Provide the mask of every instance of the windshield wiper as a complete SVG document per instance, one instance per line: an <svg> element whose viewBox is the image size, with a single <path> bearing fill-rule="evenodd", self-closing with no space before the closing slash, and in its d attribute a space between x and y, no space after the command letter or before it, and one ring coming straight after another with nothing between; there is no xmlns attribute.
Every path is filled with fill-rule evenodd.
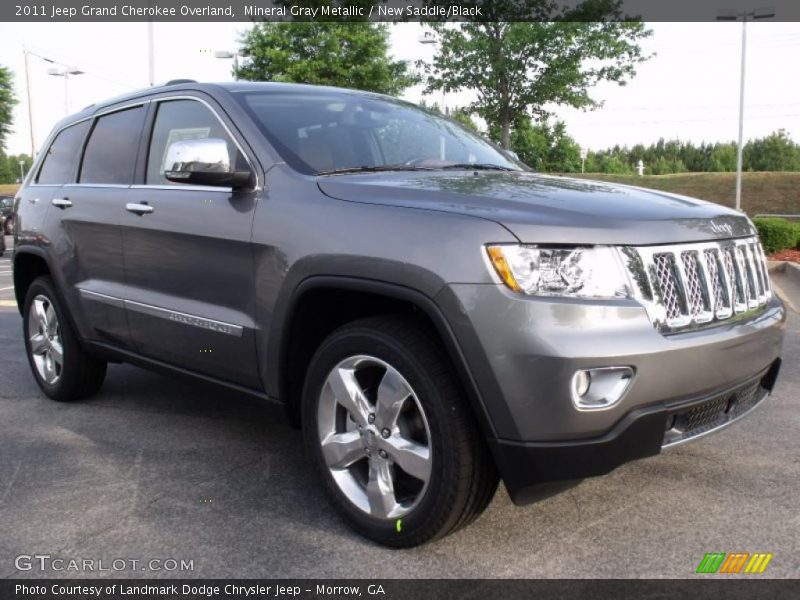
<svg viewBox="0 0 800 600"><path fill-rule="evenodd" d="M494 170L509 171L516 170L509 167L490 163L456 163L454 164L446 165L438 168L443 169L453 169L476 170Z"/></svg>
<svg viewBox="0 0 800 600"><path fill-rule="evenodd" d="M411 165L398 164L396 165L385 165L363 166L348 167L317 172L316 175L330 175L354 173L365 173L391 171L415 171L424 170L429 171L434 169L427 167L423 167Z"/></svg>

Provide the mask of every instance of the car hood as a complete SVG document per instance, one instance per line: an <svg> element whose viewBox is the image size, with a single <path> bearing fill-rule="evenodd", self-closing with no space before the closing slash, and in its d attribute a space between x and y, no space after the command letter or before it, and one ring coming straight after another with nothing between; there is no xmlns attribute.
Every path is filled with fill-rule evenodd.
<svg viewBox="0 0 800 600"><path fill-rule="evenodd" d="M525 172L463 171L406 171L323 176L318 177L319 189L328 196L342 200L450 212L492 220L504 226L523 243L551 243L637 245L678 243L754 235L750 220L743 214L710 202L636 187Z"/></svg>

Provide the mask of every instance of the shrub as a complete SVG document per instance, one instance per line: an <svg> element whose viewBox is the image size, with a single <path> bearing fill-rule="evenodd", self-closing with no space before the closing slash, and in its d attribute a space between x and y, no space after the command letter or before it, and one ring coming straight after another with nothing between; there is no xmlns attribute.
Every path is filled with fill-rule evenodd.
<svg viewBox="0 0 800 600"><path fill-rule="evenodd" d="M798 234L800 227L796 224L784 219L774 218L755 218L754 223L759 233L764 250L768 254L772 254L787 249L795 247L798 242Z"/></svg>

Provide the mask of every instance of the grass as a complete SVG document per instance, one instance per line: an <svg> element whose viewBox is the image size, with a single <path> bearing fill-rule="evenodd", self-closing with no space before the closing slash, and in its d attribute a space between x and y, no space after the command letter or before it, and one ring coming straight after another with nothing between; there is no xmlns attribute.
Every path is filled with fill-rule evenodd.
<svg viewBox="0 0 800 600"><path fill-rule="evenodd" d="M614 175L596 173L577 175L579 177L638 186L699 198L730 207L735 205L735 173L688 173L665 175L636 176L632 175ZM742 185L742 208L750 216L762 213L785 214L800 214L800 172L743 172Z"/></svg>
<svg viewBox="0 0 800 600"><path fill-rule="evenodd" d="M730 207L734 207L735 191L735 173L688 173L668 175L646 176L611 175L595 173L575 176L585 178L633 185L675 193L711 201ZM754 172L743 174L742 195L742 207L751 216L761 213L800 214L800 172ZM0 195L13 195L19 187L17 184L0 184Z"/></svg>

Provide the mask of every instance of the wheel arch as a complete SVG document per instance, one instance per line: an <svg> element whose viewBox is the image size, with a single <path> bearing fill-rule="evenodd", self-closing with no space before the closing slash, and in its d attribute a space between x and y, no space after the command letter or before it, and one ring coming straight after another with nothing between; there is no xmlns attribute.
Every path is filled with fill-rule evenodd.
<svg viewBox="0 0 800 600"><path fill-rule="evenodd" d="M278 360L272 363L272 372L267 375L276 378L278 393L285 404L290 421L299 426L299 413L303 379L311 357L321 341L336 328L358 318L383 314L411 314L423 324L430 327L437 342L441 344L483 434L487 437L494 437L494 428L479 390L455 335L441 310L429 296L408 287L379 281L340 276L313 276L300 283L294 291L280 331L275 333L278 337ZM325 321L326 326L316 329L314 321L303 321L310 315L321 315L318 308L338 299L358 299L354 308L342 309L342 302L338 303L337 317ZM315 331L310 340L304 334L310 330Z"/></svg>
<svg viewBox="0 0 800 600"><path fill-rule="evenodd" d="M45 275L50 275L52 278L54 272L45 253L39 249L29 248L22 248L14 252L13 263L13 282L18 311L22 314L26 295L29 287L34 280L39 277Z"/></svg>

